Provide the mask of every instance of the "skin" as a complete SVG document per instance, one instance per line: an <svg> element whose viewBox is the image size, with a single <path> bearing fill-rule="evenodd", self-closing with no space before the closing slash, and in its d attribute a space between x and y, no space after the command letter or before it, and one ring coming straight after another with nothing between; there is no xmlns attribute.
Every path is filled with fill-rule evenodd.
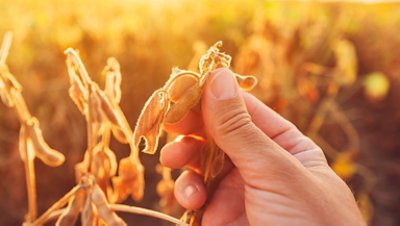
<svg viewBox="0 0 400 226"><path fill-rule="evenodd" d="M177 140L166 145L161 152L160 160L163 165L176 169L181 168L186 169L177 180L175 186L175 195L178 202L187 209L199 209L208 201L201 224L206 226L247 225L365 225L352 193L348 187L330 168L322 151L313 141L301 133L296 127L253 96L240 90L231 71L227 69L218 69L212 73L205 86L202 98L202 113L189 112L178 124L164 126L167 131L184 135ZM223 171L224 176L213 195L207 195L202 179L199 164L204 139L198 139L208 133L225 153L227 157Z"/></svg>

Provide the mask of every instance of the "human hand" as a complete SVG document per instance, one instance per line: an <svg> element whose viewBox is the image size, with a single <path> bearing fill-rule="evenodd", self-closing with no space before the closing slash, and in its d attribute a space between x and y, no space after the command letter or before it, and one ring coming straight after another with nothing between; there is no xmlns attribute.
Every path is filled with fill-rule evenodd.
<svg viewBox="0 0 400 226"><path fill-rule="evenodd" d="M365 225L354 198L349 188L333 171L328 165L322 151L314 142L304 135L291 123L283 118L251 95L240 90L231 71L224 69L218 69L212 73L206 84L202 98L202 114L191 112L178 124L165 126L166 130L184 135L191 135L204 136L206 130L216 143L226 154L230 161L226 161L224 168L224 175L213 195L207 202L201 225L209 226L244 225ZM175 186L175 195L178 202L187 209L197 209L203 206L207 198L206 190L201 178L200 162L201 149L204 142L191 136L186 137L168 144L162 149L160 159L165 166L173 168L184 168L188 169L177 179Z"/></svg>

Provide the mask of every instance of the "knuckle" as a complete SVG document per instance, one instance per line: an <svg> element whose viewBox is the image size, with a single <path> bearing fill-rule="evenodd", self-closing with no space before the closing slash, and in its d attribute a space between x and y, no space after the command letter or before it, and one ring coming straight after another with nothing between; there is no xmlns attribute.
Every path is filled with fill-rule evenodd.
<svg viewBox="0 0 400 226"><path fill-rule="evenodd" d="M239 132L242 132L248 128L252 123L250 115L245 111L242 109L238 108L231 110L227 111L220 117L217 129L218 130L217 132L223 135L227 136L231 135L236 134Z"/></svg>

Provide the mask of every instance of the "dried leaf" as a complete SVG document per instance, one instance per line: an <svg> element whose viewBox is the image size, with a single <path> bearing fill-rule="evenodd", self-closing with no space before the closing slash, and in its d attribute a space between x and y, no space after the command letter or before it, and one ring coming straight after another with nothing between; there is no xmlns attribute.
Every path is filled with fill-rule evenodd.
<svg viewBox="0 0 400 226"><path fill-rule="evenodd" d="M160 89L154 92L147 102L139 117L135 130L134 137L134 142L137 148L139 146L140 140L143 137L146 143L146 148L142 151L150 154L154 154L157 148L158 142L158 138L161 133L161 124L164 119L166 111L168 110L169 106L168 94L164 90Z"/></svg>
<svg viewBox="0 0 400 226"><path fill-rule="evenodd" d="M65 159L64 155L48 146L43 137L41 129L39 127L39 123L36 118L32 118L27 124L26 128L33 145L35 150L36 156L40 159L46 164L53 167L61 165L64 161Z"/></svg>
<svg viewBox="0 0 400 226"><path fill-rule="evenodd" d="M248 91L252 90L256 85L257 83L257 78L255 76L245 75L240 75L235 73L235 76L239 84L239 85L243 90Z"/></svg>
<svg viewBox="0 0 400 226"><path fill-rule="evenodd" d="M334 45L334 50L336 57L337 64L336 67L337 73L336 77L338 82L343 85L352 85L355 81L357 77L357 58L355 49L352 43L346 40L337 40Z"/></svg>
<svg viewBox="0 0 400 226"><path fill-rule="evenodd" d="M137 201L139 201L143 198L145 182L144 179L144 168L142 164L131 157L127 157L120 160L119 169L119 176L112 179L114 187L118 194L116 200L121 201L127 197L127 195L131 194L132 198Z"/></svg>
<svg viewBox="0 0 400 226"><path fill-rule="evenodd" d="M111 209L109 206L105 195L101 189L97 184L94 184L93 189L91 193L91 199L97 210L97 212L99 216L106 224L106 225L113 226L123 226L127 224L113 211Z"/></svg>
<svg viewBox="0 0 400 226"><path fill-rule="evenodd" d="M182 97L177 100L177 102L172 105L167 113L165 117L164 123L173 124L174 124L180 121L190 110L191 109L199 103L201 96L202 92L202 88L199 83L196 83L186 90L185 94L181 96Z"/></svg>

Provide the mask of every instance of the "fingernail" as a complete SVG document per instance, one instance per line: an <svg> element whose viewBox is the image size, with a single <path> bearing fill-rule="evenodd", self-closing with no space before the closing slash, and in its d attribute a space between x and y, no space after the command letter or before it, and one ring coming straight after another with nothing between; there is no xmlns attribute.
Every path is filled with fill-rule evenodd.
<svg viewBox="0 0 400 226"><path fill-rule="evenodd" d="M191 184L189 185L184 188L184 192L183 192L186 198L190 198L191 197L197 192L198 192L198 191L197 187Z"/></svg>
<svg viewBox="0 0 400 226"><path fill-rule="evenodd" d="M212 79L210 83L211 88L211 92L214 97L219 100L224 100L233 98L237 96L238 92L238 87L237 82L233 75L232 74L229 69L219 69L212 77Z"/></svg>

